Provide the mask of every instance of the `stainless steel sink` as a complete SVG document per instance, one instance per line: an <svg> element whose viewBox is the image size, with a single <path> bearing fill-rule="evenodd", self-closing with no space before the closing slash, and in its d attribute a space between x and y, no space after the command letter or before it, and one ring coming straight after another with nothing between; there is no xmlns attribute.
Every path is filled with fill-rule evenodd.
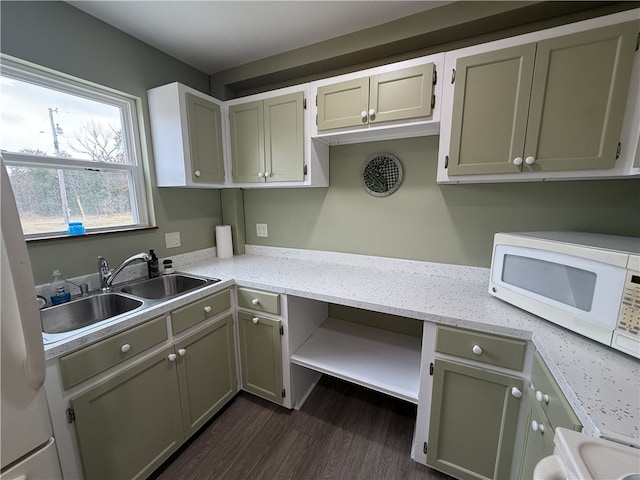
<svg viewBox="0 0 640 480"><path fill-rule="evenodd" d="M146 299L164 299L219 281L218 279L206 279L180 274L170 274L130 284L120 288L122 292Z"/></svg>
<svg viewBox="0 0 640 480"><path fill-rule="evenodd" d="M75 330L131 311L143 305L143 301L117 293L102 293L78 299L71 302L51 307L41 310L41 318L43 333L60 333Z"/></svg>

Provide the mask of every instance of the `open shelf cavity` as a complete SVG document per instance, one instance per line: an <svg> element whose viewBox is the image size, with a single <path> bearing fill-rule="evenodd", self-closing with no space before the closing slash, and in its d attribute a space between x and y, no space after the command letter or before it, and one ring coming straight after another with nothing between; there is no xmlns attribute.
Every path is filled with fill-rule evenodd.
<svg viewBox="0 0 640 480"><path fill-rule="evenodd" d="M292 363L320 372L325 373L380 392L417 404L420 378L421 338L389 331L360 324L331 318L327 318L313 334L290 358Z"/></svg>

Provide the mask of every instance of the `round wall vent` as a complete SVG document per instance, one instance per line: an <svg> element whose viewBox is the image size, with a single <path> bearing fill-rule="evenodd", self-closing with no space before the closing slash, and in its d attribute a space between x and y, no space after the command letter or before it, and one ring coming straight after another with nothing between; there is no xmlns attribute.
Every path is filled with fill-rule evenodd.
<svg viewBox="0 0 640 480"><path fill-rule="evenodd" d="M371 195L381 197L390 195L398 189L402 181L403 175L403 171L402 166L398 158L391 154L387 153L378 153L373 155L365 162L362 172L362 180L365 191Z"/></svg>

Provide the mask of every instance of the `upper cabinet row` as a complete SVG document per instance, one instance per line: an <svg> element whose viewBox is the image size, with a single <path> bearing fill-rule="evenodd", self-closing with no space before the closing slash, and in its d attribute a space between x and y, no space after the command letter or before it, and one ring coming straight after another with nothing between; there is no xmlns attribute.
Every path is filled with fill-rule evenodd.
<svg viewBox="0 0 640 480"><path fill-rule="evenodd" d="M640 176L640 62L637 47L640 26L638 9L449 52L424 57L223 102L175 82L148 91L151 129L158 185L201 188L326 187L329 183L329 146L334 145L440 134L437 181L443 183L559 180Z"/></svg>
<svg viewBox="0 0 640 480"><path fill-rule="evenodd" d="M308 127L308 113L304 107L309 88L291 88L250 100L222 102L179 83L173 83L149 90L148 95L157 182L159 186L203 188L279 186L297 187L306 186L328 186L328 146L314 143L304 132Z"/></svg>
<svg viewBox="0 0 640 480"><path fill-rule="evenodd" d="M148 90L148 97L158 186L175 186L201 188L244 187L327 187L329 182L329 146L340 143L350 143L387 138L397 138L438 133L439 126L439 109L436 90L437 69L443 67L444 53L311 83L222 102L177 82Z"/></svg>
<svg viewBox="0 0 640 480"><path fill-rule="evenodd" d="M638 54L636 50L640 25L638 21L604 25L603 18L447 53L444 71L447 81L444 86L438 173L438 182L480 182L578 179L583 178L602 178L640 174L638 159L639 108L638 103Z"/></svg>

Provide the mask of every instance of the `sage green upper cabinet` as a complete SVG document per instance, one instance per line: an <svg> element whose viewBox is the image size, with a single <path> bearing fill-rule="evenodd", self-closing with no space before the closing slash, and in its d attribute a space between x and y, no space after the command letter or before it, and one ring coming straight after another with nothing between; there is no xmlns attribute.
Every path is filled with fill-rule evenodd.
<svg viewBox="0 0 640 480"><path fill-rule="evenodd" d="M319 87L317 95L318 109L317 127L319 131L343 127L358 126L363 124L430 116L433 91L434 63L423 65L371 76L330 85Z"/></svg>
<svg viewBox="0 0 640 480"><path fill-rule="evenodd" d="M156 175L158 186L190 187L195 188L221 188L225 182L222 113L223 103L213 98L179 83L173 83L148 90L148 97Z"/></svg>
<svg viewBox="0 0 640 480"><path fill-rule="evenodd" d="M274 182L300 182L304 180L304 150L303 146L304 126L304 95L302 91L284 96L230 106L229 110L231 141L232 175L234 183Z"/></svg>
<svg viewBox="0 0 640 480"><path fill-rule="evenodd" d="M522 156L527 119L535 53L535 43L462 58L456 62L454 99L451 141L448 166L450 175L485 173L519 172L521 167L513 163L511 159ZM492 121L487 121L490 114Z"/></svg>
<svg viewBox="0 0 640 480"><path fill-rule="evenodd" d="M614 167L621 130L639 27L638 21L626 23L538 42L524 154L523 170L574 170Z"/></svg>
<svg viewBox="0 0 640 480"><path fill-rule="evenodd" d="M437 81L437 71L442 68L443 54L383 66L311 83L311 94L315 101L312 111L314 120L311 132L313 138L329 145L437 134L439 129L439 100L441 88Z"/></svg>
<svg viewBox="0 0 640 480"><path fill-rule="evenodd" d="M264 111L263 100L229 106L231 145L231 152L232 178L235 183L265 182L265 173L264 124Z"/></svg>
<svg viewBox="0 0 640 480"><path fill-rule="evenodd" d="M224 183L225 178L224 169L224 161L222 143L221 109L220 105L192 94L186 93L188 121L189 145L191 154L192 174L192 182L197 183Z"/></svg>
<svg viewBox="0 0 640 480"><path fill-rule="evenodd" d="M330 85L319 87L317 93L317 104L318 108L317 121L317 127L318 131L326 130L334 128L357 126L368 123L369 115L369 77L361 78Z"/></svg>
<svg viewBox="0 0 640 480"><path fill-rule="evenodd" d="M369 90L369 107L368 114L370 123L375 123L411 119L430 116L436 101L433 93L437 78L435 74L435 65L431 62L423 65L371 76Z"/></svg>
<svg viewBox="0 0 640 480"><path fill-rule="evenodd" d="M628 12L578 23L451 52L446 54L445 73L450 81L445 82L438 175L438 182L522 181L552 179L601 178L640 174L640 170L633 166L640 128L623 129L623 121L637 111L637 89L629 88L632 72L640 67L635 49L639 28L638 22L629 22Z"/></svg>
<svg viewBox="0 0 640 480"><path fill-rule="evenodd" d="M291 88L234 100L228 102L230 161L233 186L253 187L280 186L292 187L301 186L328 186L328 148L311 141L307 133L308 114L305 97L309 94L305 88L293 87Z"/></svg>

